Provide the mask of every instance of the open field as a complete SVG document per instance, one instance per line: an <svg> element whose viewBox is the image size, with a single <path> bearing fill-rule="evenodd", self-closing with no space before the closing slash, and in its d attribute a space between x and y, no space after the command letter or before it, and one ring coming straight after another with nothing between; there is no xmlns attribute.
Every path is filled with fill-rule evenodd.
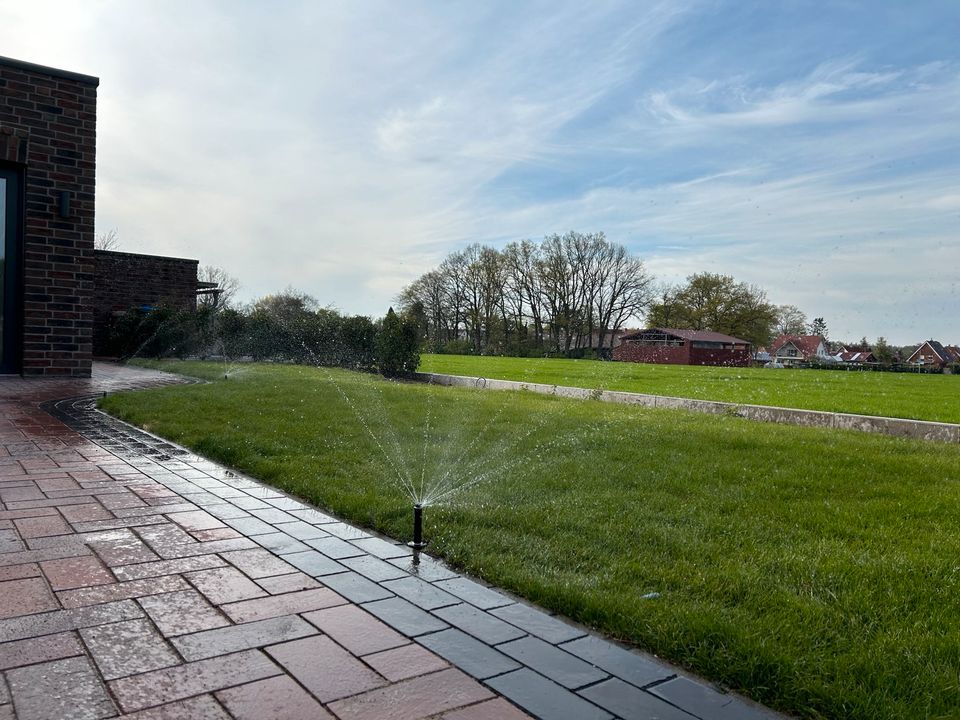
<svg viewBox="0 0 960 720"><path fill-rule="evenodd" d="M428 487L449 471L458 484L480 481L425 514L430 549L466 571L666 658L769 705L810 718L959 718L960 620L960 448L872 435L753 423L733 418L562 399L525 393L491 392L399 383L344 371L254 364L226 382L217 364L163 363L165 368L212 379L213 383L110 396L101 402L106 410L357 522L400 539L410 539L410 502L399 476Z"/></svg>
<svg viewBox="0 0 960 720"><path fill-rule="evenodd" d="M556 359L423 354L420 371L654 394L698 399L905 418L943 422L960 423L960 376L901 373L747 368L723 368Z"/></svg>

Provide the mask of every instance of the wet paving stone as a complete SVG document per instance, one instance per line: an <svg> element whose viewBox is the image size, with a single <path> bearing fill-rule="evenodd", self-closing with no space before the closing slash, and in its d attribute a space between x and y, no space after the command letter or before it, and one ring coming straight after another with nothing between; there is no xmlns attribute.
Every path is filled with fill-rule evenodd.
<svg viewBox="0 0 960 720"><path fill-rule="evenodd" d="M115 582L113 574L94 556L73 557L40 562L40 567L50 584L52 590L65 590L98 585L111 584Z"/></svg>
<svg viewBox="0 0 960 720"><path fill-rule="evenodd" d="M384 679L327 637L317 636L269 647L266 651L317 698L324 703L385 685Z"/></svg>
<svg viewBox="0 0 960 720"><path fill-rule="evenodd" d="M52 515L48 516L23 518L13 520L21 537L25 539L69 534L73 532L69 525L58 515Z"/></svg>
<svg viewBox="0 0 960 720"><path fill-rule="evenodd" d="M392 682L396 682L440 670L449 666L447 662L420 645L412 643L404 646L365 656L363 660L382 676Z"/></svg>
<svg viewBox="0 0 960 720"><path fill-rule="evenodd" d="M165 559L193 557L218 553L257 548L257 544L251 539L240 537L187 544L183 544L167 547L158 548L158 553Z"/></svg>
<svg viewBox="0 0 960 720"><path fill-rule="evenodd" d="M353 544L339 538L329 536L318 538L305 540L306 544L322 553L328 557L339 560L344 558L365 556L365 552Z"/></svg>
<svg viewBox="0 0 960 720"><path fill-rule="evenodd" d="M224 518L224 522L232 528L242 533L243 535L251 537L275 533L277 528L262 520L250 516L245 513L243 516L231 518Z"/></svg>
<svg viewBox="0 0 960 720"><path fill-rule="evenodd" d="M281 670L261 652L256 649L189 663L116 680L108 684L124 711L128 712L171 702L185 698L252 682L281 674Z"/></svg>
<svg viewBox="0 0 960 720"><path fill-rule="evenodd" d="M324 584L352 602L362 603L394 597L393 593L354 572L346 572L337 574L329 575L323 577Z"/></svg>
<svg viewBox="0 0 960 720"><path fill-rule="evenodd" d="M538 638L526 637L496 646L500 651L552 680L570 689L575 689L607 678L608 674L556 647Z"/></svg>
<svg viewBox="0 0 960 720"><path fill-rule="evenodd" d="M441 720L534 720L529 716L502 698L496 698L469 707L447 713L442 716ZM657 720L653 718L649 720Z"/></svg>
<svg viewBox="0 0 960 720"><path fill-rule="evenodd" d="M284 675L220 691L216 695L236 720L335 720L328 712L296 682Z"/></svg>
<svg viewBox="0 0 960 720"><path fill-rule="evenodd" d="M284 554L297 552L310 551L309 547L300 541L282 532L274 532L255 536L256 543L267 549L279 554Z"/></svg>
<svg viewBox="0 0 960 720"><path fill-rule="evenodd" d="M636 686L641 687L673 677L675 673L668 667L594 636L588 636L560 645L562 649L602 669L611 674Z"/></svg>
<svg viewBox="0 0 960 720"><path fill-rule="evenodd" d="M351 541L352 544L367 553L381 559L390 559L410 556L412 552L410 548L405 545L392 543L377 537L371 537L362 539Z"/></svg>
<svg viewBox="0 0 960 720"><path fill-rule="evenodd" d="M346 604L303 614L305 619L338 642L351 652L359 656L394 648L409 643L408 639L391 628L369 613L352 604Z"/></svg>
<svg viewBox="0 0 960 720"><path fill-rule="evenodd" d="M363 604L363 608L406 636L411 637L445 629L449 626L446 623L403 599L396 597Z"/></svg>
<svg viewBox="0 0 960 720"><path fill-rule="evenodd" d="M229 566L187 573L183 576L206 597L208 601L216 605L263 597L268 594L258 585L234 567Z"/></svg>
<svg viewBox="0 0 960 720"><path fill-rule="evenodd" d="M279 528L285 533L299 540L305 540L316 539L329 536L326 532L315 526L300 520L297 520L293 522L285 523Z"/></svg>
<svg viewBox="0 0 960 720"><path fill-rule="evenodd" d="M555 644L571 640L586 635L585 632L530 606L520 603L493 609L490 612L499 618L508 622L545 641Z"/></svg>
<svg viewBox="0 0 960 720"><path fill-rule="evenodd" d="M298 518L274 507L250 510L251 515L259 519L272 525L276 525L286 523L295 522Z"/></svg>
<svg viewBox="0 0 960 720"><path fill-rule="evenodd" d="M22 666L30 665L84 654L84 650L76 635L72 632L65 632L52 635L0 644L0 671Z"/></svg>
<svg viewBox="0 0 960 720"><path fill-rule="evenodd" d="M718 720L771 720L772 714L766 710L749 705L737 697L720 693L706 685L681 676L649 688L648 692L699 717L705 717Z"/></svg>
<svg viewBox="0 0 960 720"><path fill-rule="evenodd" d="M58 603L45 579L37 577L0 582L0 618L12 618L55 609L59 607Z"/></svg>
<svg viewBox="0 0 960 720"><path fill-rule="evenodd" d="M375 557L366 555L358 557L341 559L341 564L354 571L374 581L379 582L407 577L406 573L393 565Z"/></svg>
<svg viewBox="0 0 960 720"><path fill-rule="evenodd" d="M58 592L57 597L64 608L74 608L127 599L132 599L164 592L171 592L189 589L189 585L178 575L153 578Z"/></svg>
<svg viewBox="0 0 960 720"><path fill-rule="evenodd" d="M424 609L430 610L460 603L459 599L437 588L433 585L419 578L407 576L397 580L385 581L382 585L399 596Z"/></svg>
<svg viewBox="0 0 960 720"><path fill-rule="evenodd" d="M221 557L249 577L255 579L297 572L295 568L264 549L253 549L222 553Z"/></svg>
<svg viewBox="0 0 960 720"><path fill-rule="evenodd" d="M521 668L520 664L493 648L458 630L450 629L422 636L417 639L423 645L475 678L485 679Z"/></svg>
<svg viewBox="0 0 960 720"><path fill-rule="evenodd" d="M164 560L121 566L112 570L119 581L135 580L166 575L171 575L223 566L227 564L216 555L203 555L201 556L169 560Z"/></svg>
<svg viewBox="0 0 960 720"><path fill-rule="evenodd" d="M80 633L104 678L110 680L180 664L180 659L147 620L135 620L81 629Z"/></svg>
<svg viewBox="0 0 960 720"><path fill-rule="evenodd" d="M609 713L529 669L525 668L489 679L486 683L499 693L505 696L534 716L559 720L609 720L613 717Z"/></svg>
<svg viewBox="0 0 960 720"><path fill-rule="evenodd" d="M486 610L511 604L515 601L494 590L469 579L461 577L438 581L435 586L481 609Z"/></svg>
<svg viewBox="0 0 960 720"><path fill-rule="evenodd" d="M483 701L492 697L489 690L456 669L447 669L394 684L340 701L331 703L330 708L341 720L368 720L388 718L392 720L415 720L436 715L445 711Z"/></svg>
<svg viewBox="0 0 960 720"><path fill-rule="evenodd" d="M220 704L209 694L196 697L129 714L122 715L123 720L233 720Z"/></svg>
<svg viewBox="0 0 960 720"><path fill-rule="evenodd" d="M76 720L94 720L115 716L116 710L106 691L86 657L74 657L11 670L6 673L17 717L21 720L62 720L67 717Z"/></svg>
<svg viewBox="0 0 960 720"><path fill-rule="evenodd" d="M110 540L94 541L88 543L95 554L110 567L116 567L124 565L155 561L161 559L151 549L131 532L125 537Z"/></svg>
<svg viewBox="0 0 960 720"><path fill-rule="evenodd" d="M187 661L198 660L239 651L271 645L318 634L316 628L299 617L294 615L274 618L210 630L174 638L172 643Z"/></svg>
<svg viewBox="0 0 960 720"><path fill-rule="evenodd" d="M579 691L578 694L611 712L623 720L648 720L653 717L659 720L694 720L695 717L634 686L614 678L605 681Z"/></svg>
<svg viewBox="0 0 960 720"><path fill-rule="evenodd" d="M343 604L347 601L327 587L279 595L275 595L222 605L219 608L235 622L242 623L269 618L306 612Z"/></svg>
<svg viewBox="0 0 960 720"><path fill-rule="evenodd" d="M194 590L187 590L143 597L137 600L164 636L169 637L225 626L229 624L228 620L205 600L202 595Z"/></svg>
<svg viewBox="0 0 960 720"><path fill-rule="evenodd" d="M304 552L299 552L282 555L283 559L292 565L310 576L317 577L343 572L346 568L339 563L314 550L309 550Z"/></svg>
<svg viewBox="0 0 960 720"><path fill-rule="evenodd" d="M518 628L465 603L437 609L433 613L455 627L490 645L494 645L523 637L527 634Z"/></svg>
<svg viewBox="0 0 960 720"><path fill-rule="evenodd" d="M268 593L274 595L297 591L322 587L321 583L303 573L295 573L287 575L277 576L258 579L256 583Z"/></svg>

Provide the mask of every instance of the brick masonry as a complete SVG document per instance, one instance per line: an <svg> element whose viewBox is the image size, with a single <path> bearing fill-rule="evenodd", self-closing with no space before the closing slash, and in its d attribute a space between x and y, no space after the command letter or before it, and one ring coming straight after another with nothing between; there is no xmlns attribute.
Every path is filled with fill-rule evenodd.
<svg viewBox="0 0 960 720"><path fill-rule="evenodd" d="M89 376L91 369L96 127L96 107L98 79L0 58L0 165L18 170L23 182L23 261L22 372L26 375ZM66 191L70 201L70 217L59 217L59 196Z"/></svg>
<svg viewBox="0 0 960 720"><path fill-rule="evenodd" d="M99 355L113 316L131 309L162 304L184 309L196 309L196 301L198 260L110 251L96 250L94 254L94 293L93 297L94 353Z"/></svg>

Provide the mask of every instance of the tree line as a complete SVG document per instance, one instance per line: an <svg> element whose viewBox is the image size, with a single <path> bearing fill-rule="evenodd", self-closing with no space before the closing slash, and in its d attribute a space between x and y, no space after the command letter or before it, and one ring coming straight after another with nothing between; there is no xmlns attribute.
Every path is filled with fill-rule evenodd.
<svg viewBox="0 0 960 720"><path fill-rule="evenodd" d="M610 348L613 335L631 318L642 314L653 298L653 279L640 259L629 254L624 246L608 241L602 233L572 233L549 235L540 244L527 240L510 243L501 250L476 244L448 255L437 268L423 275L401 291L399 302L404 311L418 322L426 347L432 351L522 354L550 352L563 353Z"/></svg>
<svg viewBox="0 0 960 720"><path fill-rule="evenodd" d="M570 233L549 235L538 243L528 240L510 243L501 250L476 243L449 255L434 270L428 271L402 290L397 302L418 323L426 350L456 353L602 355L611 348L615 334L629 323L645 319L647 325L720 332L745 339L757 346L767 344L781 321L782 307L771 304L762 288L737 281L730 276L705 272L689 276L684 284L672 285L657 283L640 258L630 254L624 246L610 241L601 233Z"/></svg>

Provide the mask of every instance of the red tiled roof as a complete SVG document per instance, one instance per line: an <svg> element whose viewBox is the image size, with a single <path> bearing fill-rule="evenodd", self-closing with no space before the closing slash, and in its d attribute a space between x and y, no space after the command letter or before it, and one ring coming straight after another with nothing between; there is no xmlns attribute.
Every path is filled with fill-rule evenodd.
<svg viewBox="0 0 960 720"><path fill-rule="evenodd" d="M629 335L622 336L622 340L631 339L631 335L635 335L653 330L661 332L690 341L717 342L740 344L745 344L750 345L749 341L720 333L709 331L705 331L671 328L646 328L648 329L635 331Z"/></svg>
<svg viewBox="0 0 960 720"><path fill-rule="evenodd" d="M804 358L815 356L818 347L821 342L825 343L822 337L818 335L779 335L771 344L769 349L770 355L775 355L782 347L788 343L792 343L800 352Z"/></svg>

